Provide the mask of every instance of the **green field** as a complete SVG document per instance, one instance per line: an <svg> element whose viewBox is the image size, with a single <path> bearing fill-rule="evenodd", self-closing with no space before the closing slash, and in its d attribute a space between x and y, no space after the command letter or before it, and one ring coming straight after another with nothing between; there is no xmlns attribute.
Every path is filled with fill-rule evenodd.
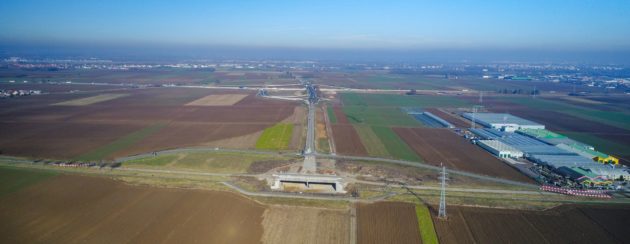
<svg viewBox="0 0 630 244"><path fill-rule="evenodd" d="M387 150L387 151L393 158L405 160L409 161L422 162L423 160L397 135L390 127L386 127L375 126L371 128L376 135L381 141Z"/></svg>
<svg viewBox="0 0 630 244"><path fill-rule="evenodd" d="M43 171L28 169L22 169L7 167L0 166L0 197L10 193L15 192L23 188L36 183L42 181L51 177L57 175L57 173L48 171Z"/></svg>
<svg viewBox="0 0 630 244"><path fill-rule="evenodd" d="M375 126L417 127L423 126L421 123L400 109L402 107L459 107L467 105L464 101L452 97L436 96L425 96L421 95L415 96L410 96L390 94L369 94L343 93L341 97L344 103L343 111L346 115L351 123L356 124Z"/></svg>
<svg viewBox="0 0 630 244"><path fill-rule="evenodd" d="M370 94L348 93L342 93L341 97L345 106L368 106L372 107L376 106L381 107L418 107L422 108L433 107L459 107L468 106L467 102L458 98L450 96L445 96L419 95L411 96L395 94Z"/></svg>
<svg viewBox="0 0 630 244"><path fill-rule="evenodd" d="M564 132L562 133L572 139L594 146L596 150L615 156L625 155L626 156L630 156L630 145L620 143L604 139L598 136L587 133L573 132Z"/></svg>
<svg viewBox="0 0 630 244"><path fill-rule="evenodd" d="M374 132L370 126L356 125L354 127L358 134L362 143L370 156L381 157L389 157L390 155L385 146L381 140Z"/></svg>
<svg viewBox="0 0 630 244"><path fill-rule="evenodd" d="M554 111L567 114L572 116L605 124L625 129L630 130L630 112L628 111L623 112L619 111L614 111L598 110L557 101L553 101L544 99L536 99L521 97L516 98L512 97L510 98L502 98L503 100L535 109Z"/></svg>
<svg viewBox="0 0 630 244"><path fill-rule="evenodd" d="M145 127L141 129L131 133L112 142L87 153L77 157L76 160L83 161L98 160L106 158L113 153L131 146L137 143L148 136L158 131L166 125L161 123L157 123L150 126Z"/></svg>
<svg viewBox="0 0 630 244"><path fill-rule="evenodd" d="M452 89L452 84L449 80L441 79L430 78L430 79L425 76L411 75L406 75L387 74L383 75L377 75L365 77L360 77L354 78L361 82L367 82L369 87L384 89L389 89L410 88L426 90L437 90Z"/></svg>
<svg viewBox="0 0 630 244"><path fill-rule="evenodd" d="M423 244L435 244L439 243L429 210L426 205L422 205L416 204L415 209L418 222L421 239Z"/></svg>
<svg viewBox="0 0 630 244"><path fill-rule="evenodd" d="M179 169L198 170L217 173L245 173L254 162L258 161L281 160L287 160L278 156L270 155L248 154L225 152L187 152L182 153L154 156L149 156L144 158L128 161L123 164L126 167L153 167Z"/></svg>
<svg viewBox="0 0 630 244"><path fill-rule="evenodd" d="M343 108L343 110L350 123L362 125L381 126L415 127L421 127L422 124L396 107L379 107L357 106L348 106Z"/></svg>
<svg viewBox="0 0 630 244"><path fill-rule="evenodd" d="M327 115L330 123L337 123L337 119L333 109L331 106L328 106L327 109Z"/></svg>
<svg viewBox="0 0 630 244"><path fill-rule="evenodd" d="M413 74L375 74L369 75L361 74L359 75L350 75L350 78L357 81L364 87L387 89L408 89L431 90L464 90L462 89L474 90L495 91L501 89L520 89L525 91L529 91L535 89L536 85L528 82L513 81L507 80L485 79L467 76L454 79L444 78L444 76ZM553 87L559 90L568 89L567 85L557 84Z"/></svg>
<svg viewBox="0 0 630 244"><path fill-rule="evenodd" d="M288 124L280 123L265 129L261 136L259 138L256 143L256 149L277 150L283 150L288 149L289 143L290 142L293 130L293 124Z"/></svg>

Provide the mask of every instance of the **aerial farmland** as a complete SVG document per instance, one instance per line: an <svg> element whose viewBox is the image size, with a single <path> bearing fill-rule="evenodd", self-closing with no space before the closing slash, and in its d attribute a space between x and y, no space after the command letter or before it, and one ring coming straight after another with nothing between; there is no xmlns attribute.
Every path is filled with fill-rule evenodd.
<svg viewBox="0 0 630 244"><path fill-rule="evenodd" d="M184 71L171 77L181 85L159 80L163 74L144 72L134 85L111 82L106 84L49 82L28 84L0 83L2 89L42 90L41 94L1 100L0 173L3 185L0 189L0 216L6 220L2 234L12 242L154 242L186 242L197 240L213 243L359 243L564 242L602 240L615 243L627 238L616 226L625 224L626 213L627 193L609 190L623 181L576 178L559 175L563 171L543 157L520 148L521 144L510 145L511 150L525 150L521 157L507 157L481 145L505 145L527 134L530 140L549 140L535 135L593 146L588 152L603 158L599 161L570 152L560 153L598 170L615 158L622 173L627 162L624 118L626 107L612 105L599 96L576 99L553 94L536 97L487 93L481 102L478 92L463 92L458 87L475 83L461 82L445 90L439 82L422 90L392 89L401 80L381 74L370 78L369 89L357 89L362 86L330 86L319 78L264 71L218 71L210 76L221 81L210 83L189 77ZM484 114L504 113L547 126L543 131L514 130L488 127L483 120ZM446 198L448 218L441 217L440 202ZM545 150L565 150L547 142ZM478 121L470 120L469 113L477 113ZM448 179L443 192L441 178ZM549 229L560 230L560 238ZM584 232L582 240L573 238ZM504 233L491 235L490 230Z"/></svg>

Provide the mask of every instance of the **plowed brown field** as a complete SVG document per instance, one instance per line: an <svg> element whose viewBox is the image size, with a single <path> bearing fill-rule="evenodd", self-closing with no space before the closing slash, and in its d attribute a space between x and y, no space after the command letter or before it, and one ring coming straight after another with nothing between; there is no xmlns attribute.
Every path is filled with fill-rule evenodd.
<svg viewBox="0 0 630 244"><path fill-rule="evenodd" d="M532 182L532 180L500 161L484 150L468 142L451 131L447 129L419 128L394 128L394 131L427 163L438 166L442 163L448 168L460 170L508 179L526 182Z"/></svg>
<svg viewBox="0 0 630 244"><path fill-rule="evenodd" d="M196 243L259 243L263 231L261 220L266 207L232 193L195 190L173 189L133 186L107 179L81 176L62 175L0 198L0 234L2 242L11 243Z"/></svg>
<svg viewBox="0 0 630 244"><path fill-rule="evenodd" d="M348 119L343 110L341 107L333 107L333 111L337 120L337 123L341 124L345 124L349 123Z"/></svg>
<svg viewBox="0 0 630 244"><path fill-rule="evenodd" d="M209 95L191 102L186 104L186 105L191 106L228 106L233 105L241 100L248 95L244 94L220 94L218 95Z"/></svg>
<svg viewBox="0 0 630 244"><path fill-rule="evenodd" d="M414 204L394 202L379 202L372 204L358 204L357 209L357 242L361 244L367 244L372 243L376 244L387 243L421 243L417 219L416 217Z"/></svg>
<svg viewBox="0 0 630 244"><path fill-rule="evenodd" d="M465 207L452 207L448 209L449 216L448 220L437 219L434 212L432 212L440 243L623 243L628 237L626 229L629 223L628 219L630 210L629 206L612 206L608 207L590 206L563 206L550 210L540 211L515 210ZM600 224L600 220L606 224Z"/></svg>
<svg viewBox="0 0 630 244"><path fill-rule="evenodd" d="M361 142L360 138L353 126L349 124L332 124L331 127L333 132L334 142L337 152L341 154L347 155L351 155L368 156L367 152L365 148Z"/></svg>
<svg viewBox="0 0 630 244"><path fill-rule="evenodd" d="M61 94L34 96L16 99L8 99L6 104L0 102L0 153L18 156L41 157L63 159L70 159L107 145L118 139L149 126L159 123L167 126L148 135L137 143L116 152L114 156L125 156L129 153L139 153L179 147L208 145L212 142L251 134L284 120L294 114L299 103L259 98L252 94L241 91L224 91L205 89L173 88L153 88L122 91L126 96L83 106L52 106L51 104L87 97L92 97L97 94ZM245 96L242 100L231 106L184 106L188 103L212 95ZM244 142L243 147L248 147L252 143Z"/></svg>
<svg viewBox="0 0 630 244"><path fill-rule="evenodd" d="M268 208L263 215L264 217L263 222L264 232L262 242L271 244L280 243L325 244L344 244L349 243L350 229L350 217L348 211L336 210L328 210L319 208L287 207L274 206Z"/></svg>

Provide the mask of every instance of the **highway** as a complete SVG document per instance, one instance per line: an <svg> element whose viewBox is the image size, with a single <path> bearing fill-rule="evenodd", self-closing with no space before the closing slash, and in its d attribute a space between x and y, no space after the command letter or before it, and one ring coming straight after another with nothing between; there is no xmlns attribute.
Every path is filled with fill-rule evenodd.
<svg viewBox="0 0 630 244"><path fill-rule="evenodd" d="M308 107L307 129L306 141L305 143L304 154L306 155L315 153L314 143L315 139L315 109L313 104L309 104Z"/></svg>
<svg viewBox="0 0 630 244"><path fill-rule="evenodd" d="M319 99L316 92L314 88L311 83L306 83L306 88L308 96L307 105L308 103L307 128L307 132L305 145L304 152L304 160L302 169L302 173L316 173L317 167L316 159L315 138L315 105Z"/></svg>

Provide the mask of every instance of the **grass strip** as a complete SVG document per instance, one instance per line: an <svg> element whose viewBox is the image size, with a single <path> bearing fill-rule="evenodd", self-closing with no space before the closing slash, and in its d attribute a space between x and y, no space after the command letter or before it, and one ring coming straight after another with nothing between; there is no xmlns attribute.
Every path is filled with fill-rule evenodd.
<svg viewBox="0 0 630 244"><path fill-rule="evenodd" d="M335 114L334 111L333 107L329 106L327 108L327 113L330 123L336 124L337 123L337 119Z"/></svg>
<svg viewBox="0 0 630 244"><path fill-rule="evenodd" d="M283 150L288 148L292 136L293 128L293 124L280 123L265 129L262 134L258 139L256 143L256 149L279 150Z"/></svg>
<svg viewBox="0 0 630 244"><path fill-rule="evenodd" d="M439 243L435 229L432 220L430 213L426 205L415 204L415 209L421 238L423 244L437 244Z"/></svg>

